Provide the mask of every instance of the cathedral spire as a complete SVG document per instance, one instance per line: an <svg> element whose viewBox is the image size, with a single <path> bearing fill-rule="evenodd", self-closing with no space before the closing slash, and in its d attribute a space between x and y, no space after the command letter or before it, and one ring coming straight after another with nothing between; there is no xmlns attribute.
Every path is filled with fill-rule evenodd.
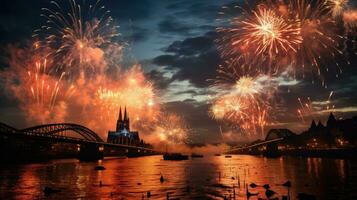
<svg viewBox="0 0 357 200"><path fill-rule="evenodd" d="M312 119L311 125L309 130L311 131L315 131L317 127L316 122L313 120Z"/></svg>
<svg viewBox="0 0 357 200"><path fill-rule="evenodd" d="M121 105L120 107L118 119L120 121L122 121L122 116Z"/></svg>
<svg viewBox="0 0 357 200"><path fill-rule="evenodd" d="M125 107L124 116L124 120L127 120L127 116L126 105Z"/></svg>
<svg viewBox="0 0 357 200"><path fill-rule="evenodd" d="M335 117L332 112L331 112L327 121L327 127L329 127L330 128L335 126L336 125L336 121L337 121Z"/></svg>

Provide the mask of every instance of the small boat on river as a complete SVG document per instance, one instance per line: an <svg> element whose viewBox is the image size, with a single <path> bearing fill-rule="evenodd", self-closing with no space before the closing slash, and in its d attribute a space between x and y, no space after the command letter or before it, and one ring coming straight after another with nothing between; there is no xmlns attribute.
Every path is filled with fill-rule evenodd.
<svg viewBox="0 0 357 200"><path fill-rule="evenodd" d="M176 160L174 161L183 160L188 160L188 155L184 155L180 153L166 153L163 155L163 159L166 160Z"/></svg>

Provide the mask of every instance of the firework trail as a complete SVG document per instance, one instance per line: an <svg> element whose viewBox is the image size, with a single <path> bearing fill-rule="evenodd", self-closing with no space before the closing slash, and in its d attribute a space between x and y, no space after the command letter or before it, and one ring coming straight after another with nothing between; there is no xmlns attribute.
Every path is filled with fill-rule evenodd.
<svg viewBox="0 0 357 200"><path fill-rule="evenodd" d="M113 18L109 15L110 11L106 9L100 0L95 1L94 4L80 4L75 0L68 0L68 5L61 6L59 2L55 1L50 2L50 8L42 8L42 12L41 16L46 20L40 29L35 30L33 36L37 41L34 45L40 49L45 48L49 49L47 57L52 57L57 65L57 71L65 71L70 74L77 74L81 71L94 72L101 71L103 67L107 65L110 59L118 59L118 57L113 55L115 53L121 53L123 46L117 42L119 34L117 30L118 27L114 25Z"/></svg>
<svg viewBox="0 0 357 200"><path fill-rule="evenodd" d="M305 116L309 116L312 115L313 108L312 107L312 103L310 97L308 97L307 96L306 101L303 99L299 97L298 96L298 100L300 107L301 108L297 109L298 116L299 116L303 123L305 123Z"/></svg>
<svg viewBox="0 0 357 200"><path fill-rule="evenodd" d="M60 92L62 80L65 75L64 71L60 76L58 80L55 80L51 77L50 77L47 71L47 61L45 58L43 62L36 62L34 69L28 71L28 78L25 85L29 85L29 91L31 91L32 96L32 100L41 106L47 106L50 111L51 111L56 103L59 92ZM64 99L68 99L73 94L74 90L73 84L69 89L69 91L65 92Z"/></svg>
<svg viewBox="0 0 357 200"><path fill-rule="evenodd" d="M322 113L330 112L334 110L336 105L332 104L331 100L334 93L332 90L329 94L328 98L324 101L320 102L317 102L311 101L310 97L304 98L298 97L299 107L297 110L298 117L300 118L303 123L307 122L306 118L310 118L316 116L314 115L319 115Z"/></svg>
<svg viewBox="0 0 357 200"><path fill-rule="evenodd" d="M1 73L0 75L6 77L4 80L6 80L5 87L13 96L19 105L20 109L24 112L27 122L37 124L39 123L62 122L67 112L67 103L76 91L75 85L71 85L64 81L65 72L58 75L51 74L53 64L51 60L43 59L41 53L40 55L31 51L31 49L20 50L18 49L12 49L10 52L10 68Z"/></svg>

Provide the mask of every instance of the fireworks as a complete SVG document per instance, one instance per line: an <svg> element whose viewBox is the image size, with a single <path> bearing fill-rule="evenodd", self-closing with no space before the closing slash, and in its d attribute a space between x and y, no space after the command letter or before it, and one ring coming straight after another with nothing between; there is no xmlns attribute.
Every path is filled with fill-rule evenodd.
<svg viewBox="0 0 357 200"><path fill-rule="evenodd" d="M189 127L186 123L184 119L180 116L176 114L172 113L165 113L165 112L160 115L160 117L157 122L154 132L155 135L157 135L160 141L173 144L187 144L189 141L189 134L191 131Z"/></svg>
<svg viewBox="0 0 357 200"><path fill-rule="evenodd" d="M62 121L65 115L68 101L76 91L75 85L70 85L63 81L65 73L56 76L50 73L52 68L52 62L46 59L39 59L40 56L36 54L32 55L31 53L23 51L17 51L15 54L23 56L21 61L17 60L12 63L12 68L2 73L1 75L6 77L6 86L13 95L19 104L19 106L25 114L27 121L33 123L41 123L58 121ZM12 58L15 55L11 55Z"/></svg>
<svg viewBox="0 0 357 200"><path fill-rule="evenodd" d="M117 28L114 24L112 17L109 15L110 11L105 9L99 0L93 5L83 5L77 4L76 0L68 0L69 5L62 7L55 1L51 1L51 5L54 9L48 8L42 8L43 13L41 16L45 18L46 22L40 29L34 31L33 37L40 41L44 40L44 42L36 42L35 47L47 48L49 51L47 56L52 57L58 66L58 70L63 70L69 73L73 73L84 70L89 70L94 71L98 68L101 68L107 64L104 58L114 51L121 52L122 46L116 40L118 36Z"/></svg>
<svg viewBox="0 0 357 200"><path fill-rule="evenodd" d="M134 67L125 73L124 72L123 80L119 81L110 81L106 80L104 85L102 82L97 84L100 86L94 86L93 89L94 91L96 88L96 94L93 98L94 104L98 105L102 110L101 115L106 115L102 118L115 122L117 116L115 112L113 115L113 110L118 110L120 106L126 106L130 110L132 114L131 118L133 123L132 123L134 128L138 128L142 130L147 126L148 126L155 121L160 113L160 110L155 93L155 91L151 83L145 79L141 70L139 66L134 66ZM102 84L106 87L102 87ZM91 88L89 92L93 90Z"/></svg>
<svg viewBox="0 0 357 200"><path fill-rule="evenodd" d="M240 129L242 133L252 136L259 134L264 135L264 127L267 125L271 108L272 100L271 96L275 89L272 84L265 84L266 77L248 77L244 76L242 77L235 77L237 78L236 82L229 87L222 93L219 94L217 98L215 98L210 109L210 115L215 119L229 124ZM227 85L217 85L219 86L223 86L227 87Z"/></svg>
<svg viewBox="0 0 357 200"><path fill-rule="evenodd" d="M298 115L302 121L303 122L305 122L305 116L309 116L311 115L313 110L312 111L313 107L312 109L312 103L310 97L307 97L307 98L306 102L303 98L303 101L299 96L298 100L300 107L297 111Z"/></svg>
<svg viewBox="0 0 357 200"><path fill-rule="evenodd" d="M118 35L113 20L99 0L93 5L86 6L78 3L74 0L68 0L69 4L62 7L55 1L51 2L53 9L47 8L42 9L46 23L40 29L35 31L33 36L35 40L33 49L18 50L23 54L15 53L10 59L10 67L6 75L13 77L7 86L13 92L30 124L70 122L81 124L90 128L105 138L108 130L112 129L117 119L119 107L125 105L130 113L131 128L140 131L144 136L152 131L154 123L160 113L160 106L152 85L146 78L139 65L134 65L128 70L121 69L111 63L113 59L118 61L115 52L122 50L122 46L116 41Z"/></svg>
<svg viewBox="0 0 357 200"><path fill-rule="evenodd" d="M345 27L348 30L346 31L356 30L357 26L357 11L355 10L351 10L349 11L345 11L343 14L343 19Z"/></svg>
<svg viewBox="0 0 357 200"><path fill-rule="evenodd" d="M56 103L58 95L61 89L61 83L63 76L64 78L65 73L63 72L58 80L52 79L54 78L48 75L47 68L47 60L45 59L43 63L39 62L36 62L36 66L34 70L30 70L26 73L28 73L28 77L26 85L29 85L29 91L31 91L32 96L32 100L37 104L42 106L46 106L51 111ZM74 86L72 85L69 89L64 95L64 99L68 99L72 95L74 91Z"/></svg>
<svg viewBox="0 0 357 200"><path fill-rule="evenodd" d="M328 8L330 13L333 17L337 17L341 16L346 9L348 4L348 0L327 0L326 3L327 8Z"/></svg>
<svg viewBox="0 0 357 200"><path fill-rule="evenodd" d="M239 69L243 71L242 75L253 74L258 72L269 75L273 75L278 74L286 70L286 68L292 66L294 75L298 72L304 75L306 70L315 73L321 77L329 71L328 67L331 63L335 63L336 69L336 74L341 73L340 64L336 62L336 58L343 54L342 45L346 38L338 34L338 29L337 24L326 9L339 9L337 8L332 8L332 3L338 3L337 0L327 3L319 0L313 2L309 0L287 0L285 1L270 1L263 3L259 3L251 10L243 10L243 14L236 12L240 16L228 18L229 22L228 26L217 28L217 32L222 33L222 39L217 40L220 52L223 57L229 65L242 65ZM229 13L229 8L225 7L221 14ZM344 7L345 1L340 0L340 6ZM234 8L241 8L238 5Z"/></svg>
<svg viewBox="0 0 357 200"><path fill-rule="evenodd" d="M259 69L263 72L276 72L277 69L276 62L281 62L278 60L288 55L291 51L296 52L299 44L302 42L301 31L301 26L299 20L295 19L285 19L275 10L263 4L259 4L255 10L251 11L244 11L243 17L235 17L230 20L230 28L220 27L217 30L225 35L218 41L219 47L223 57L231 59L235 61L243 58L244 59L254 63L257 66L264 64L267 65L267 69Z"/></svg>
<svg viewBox="0 0 357 200"><path fill-rule="evenodd" d="M294 10L293 14L301 21L301 33L303 40L296 55L296 57L293 62L294 66L298 68L302 67L303 71L306 66L309 71L315 71L319 76L323 75L321 70L324 66L324 74L330 70L328 68L333 62L337 68L337 74L342 72L339 67L339 63L336 62L336 57L343 54L341 44L344 39L343 37L337 34L337 29L335 21L325 12L326 8L324 2L318 1L313 3L308 0L292 0L290 4L290 10Z"/></svg>
<svg viewBox="0 0 357 200"><path fill-rule="evenodd" d="M327 113L335 109L335 105L333 103L332 105L331 99L334 93L332 90L329 94L328 98L324 101L311 101L310 97L305 98L307 99L301 98L299 96L298 100L299 104L299 109L298 107L297 111L298 116L304 124L306 122L305 118L308 117L312 117L317 114L320 114Z"/></svg>

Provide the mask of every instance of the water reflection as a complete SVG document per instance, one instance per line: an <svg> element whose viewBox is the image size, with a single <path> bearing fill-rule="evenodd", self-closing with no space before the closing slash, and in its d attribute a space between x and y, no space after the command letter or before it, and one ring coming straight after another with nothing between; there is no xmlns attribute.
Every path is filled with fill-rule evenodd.
<svg viewBox="0 0 357 200"><path fill-rule="evenodd" d="M143 199L147 199L147 192L150 192L151 199L179 198L184 199L221 199L225 197L236 197L236 199L245 199L246 187L253 193L260 194L250 199L265 198L265 190L262 185L269 184L279 197L288 193L287 188L280 185L288 180L292 182L290 193L293 198L300 192L316 194L321 199L357 199L356 187L357 177L357 161L311 158L285 157L274 159L252 156L235 156L228 158L221 156L213 156L184 161L163 161L161 156L124 159L108 159L97 162L79 162L75 160L60 160L39 164L17 165L8 165L0 167L0 199L36 199L45 197L43 190L46 185L60 190L60 193L52 194L47 198L54 199ZM102 165L107 168L103 171L95 171L94 166ZM259 187L252 188L247 185L254 183ZM166 180L160 184L160 175Z"/></svg>

